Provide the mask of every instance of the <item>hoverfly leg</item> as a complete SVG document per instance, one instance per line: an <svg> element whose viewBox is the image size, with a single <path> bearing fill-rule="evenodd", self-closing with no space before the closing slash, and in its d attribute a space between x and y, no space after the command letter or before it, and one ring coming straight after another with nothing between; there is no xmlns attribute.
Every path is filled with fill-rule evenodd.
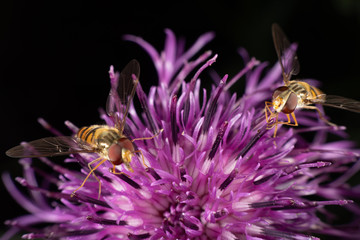
<svg viewBox="0 0 360 240"><path fill-rule="evenodd" d="M271 119L270 117L272 114L272 110L271 112L270 106L272 106L272 102L265 101L265 115L267 124L269 125ZM270 116L268 114L269 112ZM268 126L267 129L269 129ZM270 128L272 127L271 125Z"/></svg>
<svg viewBox="0 0 360 240"><path fill-rule="evenodd" d="M150 137L145 137L132 139L131 142L142 140L149 140L153 139L159 135L160 135L160 134L163 130L164 129L160 129L159 132L158 132L154 135ZM143 154L141 150L136 150L138 151L134 151L134 153L139 153L141 154L143 163L146 168L150 168L149 167L145 162L145 159Z"/></svg>
<svg viewBox="0 0 360 240"><path fill-rule="evenodd" d="M273 142L275 148L277 148L277 145L275 139L277 131L278 125L278 114L276 114L275 122L270 126L273 127L275 125L274 133L273 138L274 139Z"/></svg>
<svg viewBox="0 0 360 240"><path fill-rule="evenodd" d="M272 102L266 101L265 102L265 116L267 124L266 129L268 130L274 127L275 124L274 136L273 137L275 138L277 130L278 118L278 114L275 114L271 111L270 107L272 106ZM273 120L274 115L276 116L275 118L275 122L271 123L272 118ZM276 146L276 144L274 141L274 145Z"/></svg>
<svg viewBox="0 0 360 240"><path fill-rule="evenodd" d="M298 126L298 123L295 116L294 112L293 112L290 114L286 114L288 121L286 122L278 122L278 124L281 124L291 126ZM294 123L291 123L291 120L290 115L293 117L294 121Z"/></svg>
<svg viewBox="0 0 360 240"><path fill-rule="evenodd" d="M291 126L298 126L298 123L296 118L294 112L290 113L292 114L286 114L288 121L286 122L280 121L279 123L278 118L277 116L276 119L275 124L276 124L274 132L274 138L276 137L277 129L277 125L279 124ZM290 115L294 119L294 123L291 122L291 120Z"/></svg>
<svg viewBox="0 0 360 240"><path fill-rule="evenodd" d="M120 171L121 172L116 172L115 168L116 170L116 166L117 165L113 164L113 167L111 171L113 174L119 175L123 174L128 177L130 178L130 176L126 174L125 173Z"/></svg>
<svg viewBox="0 0 360 240"><path fill-rule="evenodd" d="M319 116L320 119L329 125L334 127L338 127L337 125L331 122L326 119L321 111L315 106L303 106L303 108L308 109L316 110L318 112Z"/></svg>
<svg viewBox="0 0 360 240"><path fill-rule="evenodd" d="M294 112L292 112L291 115L293 117L294 121L294 125L292 126L298 126L298 123L295 116Z"/></svg>
<svg viewBox="0 0 360 240"><path fill-rule="evenodd" d="M141 150L137 150L133 152L136 153L140 153L141 154L142 160L143 163L146 168L150 168L149 167L145 162L145 159L143 154Z"/></svg>
<svg viewBox="0 0 360 240"><path fill-rule="evenodd" d="M88 164L90 171L86 177L81 185L76 189L72 192L71 197L75 196L76 191L77 191L82 188L87 180L90 176L92 174L93 174L99 183L99 192L98 199L100 199L101 191L101 182L95 175L94 171L101 165L106 161L108 160L100 157L92 161ZM100 161L94 168L91 168L91 165L97 162Z"/></svg>
<svg viewBox="0 0 360 240"><path fill-rule="evenodd" d="M160 132L158 132L154 135L150 137L145 137L132 139L131 142L137 141L140 140L150 140L158 136L163 130L162 128L161 130L158 131Z"/></svg>
<svg viewBox="0 0 360 240"><path fill-rule="evenodd" d="M274 122L275 126L274 134L273 138L277 137L276 136L278 125L279 124L278 119L278 114L276 115L275 124ZM276 144L274 140L275 146Z"/></svg>
<svg viewBox="0 0 360 240"><path fill-rule="evenodd" d="M278 122L278 124L281 124L291 126L298 126L298 125L294 112L290 113L292 114L286 114L286 115L288 119L288 121L286 122ZM294 123L291 123L291 120L290 115L293 117L294 121Z"/></svg>
<svg viewBox="0 0 360 240"><path fill-rule="evenodd" d="M92 167L91 165L101 160L101 158L98 158L94 160L89 163L88 162L88 167L91 173L92 172L92 174L99 183L100 183L100 181L98 177L96 175L94 171L92 171Z"/></svg>

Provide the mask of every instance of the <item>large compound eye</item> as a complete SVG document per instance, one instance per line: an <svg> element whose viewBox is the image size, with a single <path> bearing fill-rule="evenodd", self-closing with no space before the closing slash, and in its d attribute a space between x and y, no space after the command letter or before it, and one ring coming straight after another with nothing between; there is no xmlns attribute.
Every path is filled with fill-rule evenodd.
<svg viewBox="0 0 360 240"><path fill-rule="evenodd" d="M118 144L113 144L109 147L108 152L108 156L110 161L115 165L119 165L123 162L122 155L122 146L121 146Z"/></svg>
<svg viewBox="0 0 360 240"><path fill-rule="evenodd" d="M123 163L127 163L131 162L131 156L126 152L131 153L135 151L132 143L129 139L125 138L122 138L118 140L118 142L111 145L108 150L108 156L110 161L115 165L119 165Z"/></svg>
<svg viewBox="0 0 360 240"><path fill-rule="evenodd" d="M298 99L296 94L292 92L293 93L290 93L289 97L286 102L282 110L283 113L287 114L291 113L295 110L297 105Z"/></svg>
<svg viewBox="0 0 360 240"><path fill-rule="evenodd" d="M282 87L278 87L277 90L276 88L272 96L272 99L275 99L278 95L287 90L288 90L288 87L286 86L280 86Z"/></svg>

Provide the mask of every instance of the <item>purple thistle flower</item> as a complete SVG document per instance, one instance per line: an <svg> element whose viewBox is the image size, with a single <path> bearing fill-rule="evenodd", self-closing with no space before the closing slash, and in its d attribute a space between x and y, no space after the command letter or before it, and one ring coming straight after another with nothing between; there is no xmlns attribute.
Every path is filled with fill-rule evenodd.
<svg viewBox="0 0 360 240"><path fill-rule="evenodd" d="M360 198L359 186L352 187L346 182L360 169L359 152L350 141L342 140L327 143L326 138L328 133L344 136L344 132L324 124L314 112L298 111L297 116L300 128L279 127L276 139L272 138L273 130L267 130L264 112L264 102L270 98L273 90L282 84L280 65L276 65L265 72L266 64L249 57L244 49L238 50L245 63L245 67L232 77L226 75L221 78L213 74L215 83L210 91L201 88L201 78L206 76L202 72L215 62L218 57L209 51L197 56L200 49L215 36L211 33L203 34L189 50L183 51L184 42L178 42L172 30L166 30L165 50L160 53L143 39L127 34L124 39L137 43L149 53L157 70L159 84L151 88L147 95L139 84L137 92L143 111L139 116L132 105L124 132L130 139L152 136L163 129L160 135L152 140L135 141L136 148L142 151L148 168L144 166L140 155L134 155L130 164L135 172L130 172L123 165L118 168L126 174L116 175L109 171L111 164L106 163L99 167L96 173L102 184L102 194L98 200L98 182L91 178L72 198L70 193L80 185L88 172L87 163L96 158L96 154L80 154L68 158L66 162L78 162L83 168L81 172L67 169L46 158L39 158L55 172L56 176L31 166L31 159L23 159L24 177L15 179L30 191L28 197L19 191L7 173L3 174L3 180L8 190L15 200L31 214L5 222L11 229L0 239L7 239L20 230L29 232L22 237L28 239L42 238L57 239L262 239L317 239L316 234L322 234L355 239L360 238L359 207L352 201ZM331 223L338 219L326 206L342 206L354 215L353 220L340 226ZM246 81L246 91L240 98L229 91L230 87L243 77ZM115 84L119 75L111 66L110 73L111 84ZM303 139L300 132L314 132L314 138L310 141ZM114 121L101 110L101 117L110 126L114 126ZM40 123L56 135L60 134L41 119ZM79 128L66 121L67 126L76 133ZM48 185L55 185L59 190L52 190ZM45 223L46 227L35 227L40 223ZM44 182L36 183L39 176Z"/></svg>

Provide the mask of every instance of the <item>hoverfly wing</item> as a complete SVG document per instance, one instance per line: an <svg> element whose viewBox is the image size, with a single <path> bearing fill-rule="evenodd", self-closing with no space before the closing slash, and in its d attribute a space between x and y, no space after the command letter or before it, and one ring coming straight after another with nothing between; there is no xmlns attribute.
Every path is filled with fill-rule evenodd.
<svg viewBox="0 0 360 240"><path fill-rule="evenodd" d="M137 85L139 81L140 70L140 66L137 60L133 59L127 64L121 72L116 86L112 86L107 102L106 106L106 110L108 115L114 118L116 126L122 134L124 127L128 111L136 90Z"/></svg>
<svg viewBox="0 0 360 240"><path fill-rule="evenodd" d="M93 152L90 146L85 143L79 142L73 137L63 136L56 137L49 137L43 138L29 142L28 143L16 146L6 151L6 155L10 157L16 158L31 157L38 157L66 155L77 153Z"/></svg>
<svg viewBox="0 0 360 240"><path fill-rule="evenodd" d="M342 109L358 113L360 113L360 101L355 100L339 96L333 95L326 95L325 97L325 101L319 103L325 106L333 107Z"/></svg>
<svg viewBox="0 0 360 240"><path fill-rule="evenodd" d="M278 24L274 23L272 26L272 34L275 48L282 70L283 79L286 85L289 82L292 75L296 75L298 74L300 70L300 66L297 55L295 50L291 48L291 45L286 36Z"/></svg>

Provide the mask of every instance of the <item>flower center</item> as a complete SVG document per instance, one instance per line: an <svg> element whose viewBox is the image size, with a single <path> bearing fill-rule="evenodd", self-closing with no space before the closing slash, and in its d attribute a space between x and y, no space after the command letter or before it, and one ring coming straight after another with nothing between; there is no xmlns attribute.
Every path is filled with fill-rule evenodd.
<svg viewBox="0 0 360 240"><path fill-rule="evenodd" d="M201 207L197 206L193 206L185 203L175 203L170 206L168 210L164 212L163 216L164 216L163 226L162 227L164 231L173 236L179 237L185 234L189 234L189 232L193 232L193 234L198 235L196 232L202 233L201 232L200 216L202 211Z"/></svg>

